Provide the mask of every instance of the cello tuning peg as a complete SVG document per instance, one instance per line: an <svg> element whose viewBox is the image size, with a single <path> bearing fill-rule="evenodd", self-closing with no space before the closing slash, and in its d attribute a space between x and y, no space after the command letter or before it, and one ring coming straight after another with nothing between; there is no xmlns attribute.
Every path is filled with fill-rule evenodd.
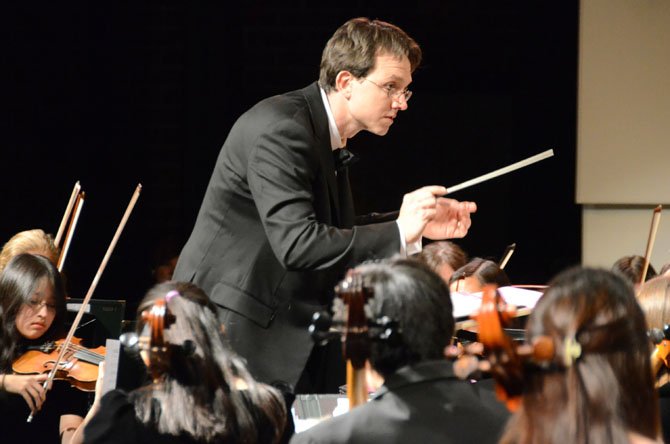
<svg viewBox="0 0 670 444"><path fill-rule="evenodd" d="M312 321L308 329L309 332L313 340L319 345L324 345L329 341L339 336L339 333L330 331L330 329L333 323L331 315L328 312L322 311L320 312L315 312L312 317Z"/></svg>
<svg viewBox="0 0 670 444"><path fill-rule="evenodd" d="M332 324L332 317L328 312L324 311L321 311L313 313L310 328L314 327L315 330L322 331L327 331Z"/></svg>
<svg viewBox="0 0 670 444"><path fill-rule="evenodd" d="M133 333L124 333L120 335L119 339L122 346L127 349L133 351L137 351L139 348L139 337L137 333L131 332Z"/></svg>
<svg viewBox="0 0 670 444"><path fill-rule="evenodd" d="M375 340L385 341L391 344L398 344L401 338L400 329L397 321L387 316L383 316L372 322L370 326L376 333L372 335Z"/></svg>
<svg viewBox="0 0 670 444"><path fill-rule="evenodd" d="M663 333L664 339L670 339L670 324L665 324L663 329Z"/></svg>
<svg viewBox="0 0 670 444"><path fill-rule="evenodd" d="M666 334L665 336L664 332L657 328L653 328L647 331L647 333L648 338L649 338L654 345L658 345L659 344L665 339L666 339Z"/></svg>

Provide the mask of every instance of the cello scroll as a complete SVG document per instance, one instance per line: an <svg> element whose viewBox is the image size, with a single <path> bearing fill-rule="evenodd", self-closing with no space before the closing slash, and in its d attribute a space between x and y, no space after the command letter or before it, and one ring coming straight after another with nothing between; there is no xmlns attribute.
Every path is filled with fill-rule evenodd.
<svg viewBox="0 0 670 444"><path fill-rule="evenodd" d="M523 391L525 375L530 364L541 365L552 360L555 355L554 343L550 337L542 336L535 338L531 344L517 344L504 330L514 316L515 309L507 305L502 298L494 285L489 285L484 288L480 312L475 316L479 325L478 338L483 347L483 354L486 360L482 365L473 365L472 356L463 356L455 363L455 369L459 367L468 371L483 370L490 372L496 382L496 394L501 401L505 402L509 410L514 411L519 407L521 395Z"/></svg>

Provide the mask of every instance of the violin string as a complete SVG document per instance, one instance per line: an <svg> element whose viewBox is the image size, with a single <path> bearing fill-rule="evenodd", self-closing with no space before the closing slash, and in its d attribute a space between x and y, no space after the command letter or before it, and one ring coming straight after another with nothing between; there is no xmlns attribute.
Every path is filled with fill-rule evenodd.
<svg viewBox="0 0 670 444"><path fill-rule="evenodd" d="M68 346L68 351L73 351L83 358L88 360L93 363L98 363L104 361L104 355L94 352L84 347L74 344L70 343L69 348Z"/></svg>

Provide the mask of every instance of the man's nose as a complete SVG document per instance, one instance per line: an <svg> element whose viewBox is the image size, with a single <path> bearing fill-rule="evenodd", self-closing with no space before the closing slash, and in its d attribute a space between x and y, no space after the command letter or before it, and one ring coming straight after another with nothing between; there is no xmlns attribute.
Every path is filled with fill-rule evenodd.
<svg viewBox="0 0 670 444"><path fill-rule="evenodd" d="M405 99L403 95L399 96L401 97L395 98L394 97L392 104L394 109L397 109L403 111L407 109L408 107L408 103L406 99Z"/></svg>

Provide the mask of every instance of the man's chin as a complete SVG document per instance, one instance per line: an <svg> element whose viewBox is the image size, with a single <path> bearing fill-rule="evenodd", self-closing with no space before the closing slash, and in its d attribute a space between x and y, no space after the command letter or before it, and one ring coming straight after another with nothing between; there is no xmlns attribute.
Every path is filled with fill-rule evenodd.
<svg viewBox="0 0 670 444"><path fill-rule="evenodd" d="M372 128L367 130L373 134L380 136L384 136L389 132L390 128L390 126L385 126L387 127Z"/></svg>

